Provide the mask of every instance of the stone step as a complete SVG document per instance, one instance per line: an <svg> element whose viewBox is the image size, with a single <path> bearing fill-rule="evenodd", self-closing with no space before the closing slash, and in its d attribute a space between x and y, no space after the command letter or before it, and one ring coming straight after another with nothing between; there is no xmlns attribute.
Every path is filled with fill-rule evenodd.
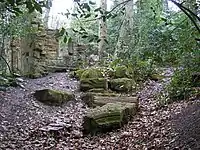
<svg viewBox="0 0 200 150"><path fill-rule="evenodd" d="M131 96L133 97L121 96L97 96L91 93L85 93L87 94L83 94L81 97L82 100L90 107L94 107L106 105L108 103L115 103L119 102L126 103L134 103L138 108L138 97L134 96L136 97Z"/></svg>
<svg viewBox="0 0 200 150"><path fill-rule="evenodd" d="M106 132L116 128L119 128L126 123L135 115L137 111L137 105L136 107L135 103L122 103L119 102L115 103L108 103L105 105L101 107L97 107L93 109L90 109L86 114L86 115L83 120L83 129L84 127L83 133L88 134L90 134L89 133L93 135L99 132Z"/></svg>
<svg viewBox="0 0 200 150"><path fill-rule="evenodd" d="M97 106L102 106L108 103L114 103L118 102L127 103L135 103L137 107L138 105L138 98L136 97L128 97L122 96L118 97L114 97L98 96L94 96L94 105Z"/></svg>

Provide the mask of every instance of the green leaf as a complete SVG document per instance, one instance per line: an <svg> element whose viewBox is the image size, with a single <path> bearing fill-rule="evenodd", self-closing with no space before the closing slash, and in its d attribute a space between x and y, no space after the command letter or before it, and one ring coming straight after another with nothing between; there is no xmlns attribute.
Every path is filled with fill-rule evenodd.
<svg viewBox="0 0 200 150"><path fill-rule="evenodd" d="M12 9L16 12L14 13L22 14L23 13L19 8L15 7Z"/></svg>
<svg viewBox="0 0 200 150"><path fill-rule="evenodd" d="M117 17L119 15L116 14L112 15L111 19L112 18L113 19Z"/></svg>
<svg viewBox="0 0 200 150"><path fill-rule="evenodd" d="M80 17L81 18L85 15L83 14L81 14Z"/></svg>
<svg viewBox="0 0 200 150"><path fill-rule="evenodd" d="M108 44L109 44L107 39L104 39L104 41Z"/></svg>
<svg viewBox="0 0 200 150"><path fill-rule="evenodd" d="M90 12L91 9L89 5L87 4L89 3L83 3L82 6L83 9L88 9L86 10Z"/></svg>
<svg viewBox="0 0 200 150"><path fill-rule="evenodd" d="M87 35L83 35L82 38L87 38L88 36Z"/></svg>
<svg viewBox="0 0 200 150"><path fill-rule="evenodd" d="M7 0L10 5L13 6L15 5L15 0Z"/></svg>
<svg viewBox="0 0 200 150"><path fill-rule="evenodd" d="M88 18L92 15L90 14L88 14L84 16L84 18Z"/></svg>
<svg viewBox="0 0 200 150"><path fill-rule="evenodd" d="M104 13L100 8L99 12L102 14Z"/></svg>
<svg viewBox="0 0 200 150"><path fill-rule="evenodd" d="M95 8L94 12L100 11L101 9L101 7L100 7L96 9Z"/></svg>
<svg viewBox="0 0 200 150"><path fill-rule="evenodd" d="M75 17L77 17L78 14L74 13L70 14Z"/></svg>
<svg viewBox="0 0 200 150"><path fill-rule="evenodd" d="M68 12L63 15L66 15L67 19L69 17L70 13Z"/></svg>
<svg viewBox="0 0 200 150"><path fill-rule="evenodd" d="M42 14L42 7L37 3L36 2L34 6L36 10Z"/></svg>
<svg viewBox="0 0 200 150"><path fill-rule="evenodd" d="M59 33L59 36L63 36L65 32L65 28L64 30L63 26Z"/></svg>
<svg viewBox="0 0 200 150"><path fill-rule="evenodd" d="M107 16L107 20L108 19L112 17L112 14L108 14Z"/></svg>
<svg viewBox="0 0 200 150"><path fill-rule="evenodd" d="M163 17L165 16L160 16L161 20L165 22L167 22L167 18Z"/></svg>
<svg viewBox="0 0 200 150"><path fill-rule="evenodd" d="M29 11L29 13L32 13L33 12L35 8L33 6L31 1L26 1L26 7Z"/></svg>
<svg viewBox="0 0 200 150"><path fill-rule="evenodd" d="M71 30L76 33L78 32L78 31L74 29Z"/></svg>
<svg viewBox="0 0 200 150"><path fill-rule="evenodd" d="M102 16L103 22L106 22L106 16Z"/></svg>
<svg viewBox="0 0 200 150"><path fill-rule="evenodd" d="M94 40L94 38L89 39L89 42L93 42Z"/></svg>
<svg viewBox="0 0 200 150"><path fill-rule="evenodd" d="M81 28L80 31L86 31L83 27L79 27Z"/></svg>
<svg viewBox="0 0 200 150"><path fill-rule="evenodd" d="M68 40L67 36L65 36L63 40L63 41L65 44Z"/></svg>
<svg viewBox="0 0 200 150"><path fill-rule="evenodd" d="M89 0L89 4L94 5L97 3L90 1Z"/></svg>
<svg viewBox="0 0 200 150"><path fill-rule="evenodd" d="M69 37L67 43L72 43L72 39L73 38Z"/></svg>

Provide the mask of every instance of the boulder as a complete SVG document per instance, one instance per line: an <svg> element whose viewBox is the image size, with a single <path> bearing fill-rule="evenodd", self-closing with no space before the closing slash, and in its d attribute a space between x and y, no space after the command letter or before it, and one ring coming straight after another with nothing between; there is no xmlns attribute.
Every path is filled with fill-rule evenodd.
<svg viewBox="0 0 200 150"><path fill-rule="evenodd" d="M98 132L104 132L109 131L113 129L121 127L123 124L128 122L136 113L136 107L134 103L121 103L117 102L119 103L108 103L105 105L101 107L97 107L88 111L86 115L83 119L83 131L85 134L92 133L90 134L95 134Z"/></svg>
<svg viewBox="0 0 200 150"><path fill-rule="evenodd" d="M91 89L100 88L107 90L108 86L108 83L106 79L102 78L90 78L88 79L81 79L80 82L80 90L83 91L87 91Z"/></svg>
<svg viewBox="0 0 200 150"><path fill-rule="evenodd" d="M134 82L132 79L124 78L120 78L116 79L113 79L109 81L109 88L114 91L119 92L130 92L132 90L135 83Z"/></svg>
<svg viewBox="0 0 200 150"><path fill-rule="evenodd" d="M119 96L111 97L113 96L97 96L91 93L86 93L82 95L81 98L85 103L86 105L87 103L88 107L94 107L106 105L108 103L115 103L119 102L128 103L135 103L135 104L138 108L138 98L136 97Z"/></svg>
<svg viewBox="0 0 200 150"><path fill-rule="evenodd" d="M46 104L59 105L63 103L71 100L75 100L75 96L73 94L66 92L56 90L48 89L44 89L40 90L36 90L34 94L35 98L39 101L40 101Z"/></svg>

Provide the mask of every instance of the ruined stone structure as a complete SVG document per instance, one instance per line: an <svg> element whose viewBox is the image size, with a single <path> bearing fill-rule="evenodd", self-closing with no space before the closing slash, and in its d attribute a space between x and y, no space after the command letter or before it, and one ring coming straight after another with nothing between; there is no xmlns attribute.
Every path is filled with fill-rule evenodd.
<svg viewBox="0 0 200 150"><path fill-rule="evenodd" d="M76 45L72 43L70 47L69 46L63 49L61 49L59 45L59 41L55 36L56 31L48 29L49 30L45 30L41 28L37 33L38 34L32 34L22 39L14 39L12 40L10 45L11 49L9 53L8 52L9 58L9 63L13 71L31 77L39 77L49 72L53 71L57 68L63 69L64 68L69 69L73 67L78 67L76 66L81 64L77 62L79 62L84 61L85 57L83 52L86 48L85 46L81 45Z"/></svg>

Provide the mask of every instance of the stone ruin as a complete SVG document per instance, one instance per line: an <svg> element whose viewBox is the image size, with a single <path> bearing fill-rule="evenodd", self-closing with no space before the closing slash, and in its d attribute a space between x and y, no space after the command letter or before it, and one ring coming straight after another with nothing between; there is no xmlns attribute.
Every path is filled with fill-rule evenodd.
<svg viewBox="0 0 200 150"><path fill-rule="evenodd" d="M35 78L40 77L44 75L49 72L61 71L69 69L72 69L77 67L80 66L85 59L84 52L85 51L87 47L83 44L79 44L71 43L66 46L61 48L59 40L55 38L56 30L39 28L41 29L35 34L31 34L25 38L17 39L12 39L10 43L10 49L11 49L7 54L8 62L10 65L12 70L23 75Z"/></svg>

